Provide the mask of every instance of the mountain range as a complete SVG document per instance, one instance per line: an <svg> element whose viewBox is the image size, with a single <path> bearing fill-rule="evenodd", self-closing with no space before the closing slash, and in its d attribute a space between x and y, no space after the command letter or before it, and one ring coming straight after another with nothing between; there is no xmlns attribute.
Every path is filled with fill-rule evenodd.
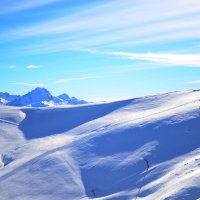
<svg viewBox="0 0 200 200"><path fill-rule="evenodd" d="M47 89L38 87L24 95L12 95L6 92L5 93L1 92L0 93L0 104L4 105L13 106L19 106L38 107L52 106L61 105L76 105L89 103L86 101L77 99L76 97L70 97L70 96L66 94L62 94L58 96L53 96Z"/></svg>

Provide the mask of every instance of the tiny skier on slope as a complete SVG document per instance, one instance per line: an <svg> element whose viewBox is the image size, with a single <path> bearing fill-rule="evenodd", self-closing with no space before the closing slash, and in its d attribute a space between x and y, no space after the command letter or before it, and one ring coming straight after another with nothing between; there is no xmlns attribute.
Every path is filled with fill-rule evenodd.
<svg viewBox="0 0 200 200"><path fill-rule="evenodd" d="M148 170L150 166L149 163L149 161L148 160L144 158L145 164L146 162L147 170Z"/></svg>

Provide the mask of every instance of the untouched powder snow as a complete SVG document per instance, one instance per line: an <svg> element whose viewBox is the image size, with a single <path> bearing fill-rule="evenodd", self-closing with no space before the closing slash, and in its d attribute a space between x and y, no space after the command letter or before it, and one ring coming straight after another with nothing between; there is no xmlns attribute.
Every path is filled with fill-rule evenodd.
<svg viewBox="0 0 200 200"><path fill-rule="evenodd" d="M195 200L200 199L200 91L182 91L121 101L101 104L70 107L26 108L0 106L0 182L1 200L77 200L81 199L114 200Z"/></svg>

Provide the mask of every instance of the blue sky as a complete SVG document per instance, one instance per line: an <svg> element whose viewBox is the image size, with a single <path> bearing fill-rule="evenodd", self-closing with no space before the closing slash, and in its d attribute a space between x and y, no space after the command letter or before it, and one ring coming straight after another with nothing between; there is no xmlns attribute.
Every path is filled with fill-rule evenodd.
<svg viewBox="0 0 200 200"><path fill-rule="evenodd" d="M194 0L113 0L20 0L16 1L10 0L0 0L0 8L0 47L0 91L6 91L16 94L23 94L38 86L47 88L55 95L65 92L72 96L92 100L125 98L185 89L200 89L200 0Z"/></svg>

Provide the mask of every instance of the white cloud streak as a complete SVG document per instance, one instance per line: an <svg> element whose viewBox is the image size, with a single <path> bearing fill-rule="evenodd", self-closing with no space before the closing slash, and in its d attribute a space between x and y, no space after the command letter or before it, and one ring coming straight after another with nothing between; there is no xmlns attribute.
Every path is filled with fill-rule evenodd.
<svg viewBox="0 0 200 200"><path fill-rule="evenodd" d="M73 78L61 79L54 82L57 83L64 83L74 81L86 80L94 78L92 77L75 77L77 78Z"/></svg>
<svg viewBox="0 0 200 200"><path fill-rule="evenodd" d="M27 69L31 69L40 68L42 66L34 65L30 65L26 66Z"/></svg>
<svg viewBox="0 0 200 200"><path fill-rule="evenodd" d="M200 80L194 80L192 81L187 81L186 84L200 84Z"/></svg>
<svg viewBox="0 0 200 200"><path fill-rule="evenodd" d="M23 85L27 86L36 87L44 86L44 84L40 83L33 83L21 82L17 82L15 83L11 83L14 85Z"/></svg>
<svg viewBox="0 0 200 200"><path fill-rule="evenodd" d="M135 60L149 61L152 62L166 65L179 66L185 66L200 67L200 54L173 54L147 53L139 53L141 54L136 53L118 52L113 52L109 53L106 53L106 54L115 56L124 57L128 59Z"/></svg>

